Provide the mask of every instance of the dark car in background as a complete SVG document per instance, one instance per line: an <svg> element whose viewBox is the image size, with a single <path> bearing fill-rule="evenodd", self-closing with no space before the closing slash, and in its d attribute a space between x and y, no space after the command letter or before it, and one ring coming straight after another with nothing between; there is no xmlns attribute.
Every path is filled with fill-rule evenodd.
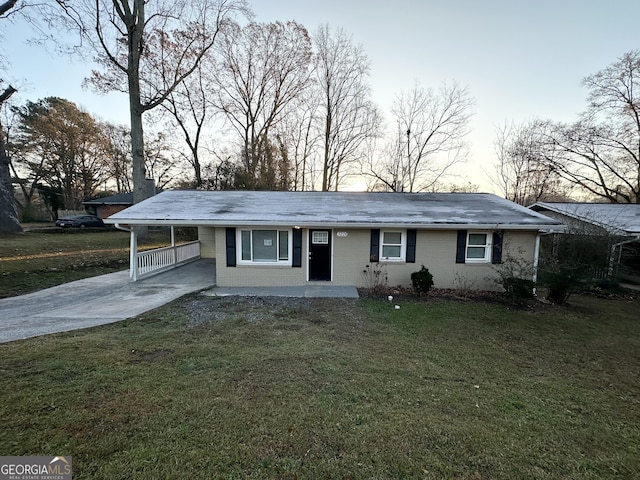
<svg viewBox="0 0 640 480"><path fill-rule="evenodd" d="M54 223L58 227L66 228L71 227L80 228L84 228L105 227L104 222L100 218L90 215L78 215L74 216L71 216L60 218Z"/></svg>

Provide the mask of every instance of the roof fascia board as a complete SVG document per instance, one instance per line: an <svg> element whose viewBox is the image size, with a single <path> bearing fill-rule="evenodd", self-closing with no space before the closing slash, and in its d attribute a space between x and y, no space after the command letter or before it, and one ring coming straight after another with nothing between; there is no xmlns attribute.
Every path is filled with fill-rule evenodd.
<svg viewBox="0 0 640 480"><path fill-rule="evenodd" d="M514 224L501 224L497 223L489 224L443 223L434 224L414 223L362 223L358 222L350 223L341 222L335 223L318 222L304 223L293 223L248 221L232 221L220 222L185 220L144 220L107 218L103 221L108 224L113 224L159 226L192 226L231 227L250 226L281 227L288 224L292 227L309 228L411 228L439 230L464 229L485 230L498 230L502 229L511 230L536 231L542 230L565 231L565 226L561 224L544 224L536 225Z"/></svg>

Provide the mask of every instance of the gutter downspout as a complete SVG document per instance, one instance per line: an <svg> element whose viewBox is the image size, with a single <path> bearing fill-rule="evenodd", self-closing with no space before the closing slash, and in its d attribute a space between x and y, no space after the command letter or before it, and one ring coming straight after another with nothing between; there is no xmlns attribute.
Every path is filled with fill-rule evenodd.
<svg viewBox="0 0 640 480"><path fill-rule="evenodd" d="M129 228L123 227L120 223L115 223L114 225L116 229L122 230L130 233L130 277L131 281L135 282L138 278L137 257L137 236L134 230Z"/></svg>
<svg viewBox="0 0 640 480"><path fill-rule="evenodd" d="M619 264L621 259L621 254L622 250L621 248L623 245L640 241L640 234L630 239L612 245L610 253L609 265L608 274L608 278L611 279L613 275L615 263ZM615 252L616 248L619 248L617 263L615 260Z"/></svg>
<svg viewBox="0 0 640 480"><path fill-rule="evenodd" d="M541 237L541 233L539 231L536 236L535 244L534 248L533 271L532 281L534 282L533 295L536 296L537 294L537 287L536 287L538 275L539 258L539 254Z"/></svg>

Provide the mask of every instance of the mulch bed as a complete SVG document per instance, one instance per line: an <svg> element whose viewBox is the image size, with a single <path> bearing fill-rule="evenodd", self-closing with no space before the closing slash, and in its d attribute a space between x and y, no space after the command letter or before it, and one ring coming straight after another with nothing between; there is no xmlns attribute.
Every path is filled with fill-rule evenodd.
<svg viewBox="0 0 640 480"><path fill-rule="evenodd" d="M373 289L359 288L358 290L360 297L388 300L389 295L393 297L393 302L406 301L420 301L427 302L437 300L442 300L464 302L481 302L499 304L513 308L531 310L543 309L556 306L552 302L546 299L544 290L539 291L539 295L531 299L513 299L501 292L476 290L443 289L433 288L425 295L418 295L413 288L398 286L394 287L384 286L379 286ZM574 292L578 294L591 295L602 299L619 300L640 300L640 292L621 288L611 289L606 289L598 287L593 287Z"/></svg>

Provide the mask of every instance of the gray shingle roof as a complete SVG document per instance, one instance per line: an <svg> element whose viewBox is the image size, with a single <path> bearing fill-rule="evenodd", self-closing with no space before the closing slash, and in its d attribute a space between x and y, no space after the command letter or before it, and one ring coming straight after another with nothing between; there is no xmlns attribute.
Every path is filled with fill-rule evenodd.
<svg viewBox="0 0 640 480"><path fill-rule="evenodd" d="M123 193L110 196L91 199L83 202L84 205L102 205L106 204L115 205L133 205L133 193Z"/></svg>
<svg viewBox="0 0 640 480"><path fill-rule="evenodd" d="M177 190L163 192L111 216L106 221L110 223L159 225L227 225L284 226L291 225L304 227L317 226L353 227L390 226L445 228L473 227L478 228L508 228L530 230L547 229L561 229L562 223L492 194L442 193L375 193L233 191L187 191Z"/></svg>
<svg viewBox="0 0 640 480"><path fill-rule="evenodd" d="M614 234L633 235L640 234L640 204L617 204L595 203L564 203L538 202L528 207L536 211L550 211L599 226Z"/></svg>

